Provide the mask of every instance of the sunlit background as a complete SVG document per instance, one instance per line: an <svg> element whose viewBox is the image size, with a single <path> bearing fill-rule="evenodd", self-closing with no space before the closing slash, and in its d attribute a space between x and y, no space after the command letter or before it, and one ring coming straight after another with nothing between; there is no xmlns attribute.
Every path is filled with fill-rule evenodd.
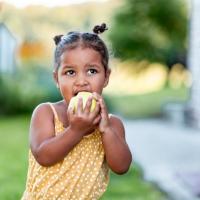
<svg viewBox="0 0 200 200"><path fill-rule="evenodd" d="M10 77L15 84L11 83L11 80L4 80L5 88L8 83L9 91L7 95L15 95L18 102L18 108L16 113L28 110L32 110L33 106L44 100L56 100L58 96L54 86L49 87L50 75L53 69L53 55L54 47L53 37L58 34L63 34L73 30L78 30L91 31L94 25L106 22L110 30L101 36L107 42L111 57L110 62L112 73L109 85L105 90L105 94L110 95L141 95L168 89L175 90L178 94L181 90L180 99L185 100L187 91L191 84L191 77L186 65L187 35L187 29L188 11L187 4L184 0L175 2L171 1L166 9L162 1L145 3L141 3L132 1L126 3L123 1L77 1L55 1L51 3L44 1L10 1L1 2L0 11L1 29L5 29L12 39L7 38L6 44L12 43L14 50L14 64L12 69L1 66L2 72L7 74L8 71L16 75ZM5 111L1 110L2 113L15 113L15 109L11 107L8 99L3 107ZM164 11L169 12L163 16ZM17 76L21 81L17 82ZM144 9L148 9L145 14ZM30 89L32 92L30 97ZM155 110L156 114L159 110ZM184 95L183 90L186 92Z"/></svg>
<svg viewBox="0 0 200 200"><path fill-rule="evenodd" d="M168 115L165 105L177 103L183 107L189 100L189 92L192 85L192 76L187 63L187 57L189 42L189 33L190 1L186 0L171 0L167 1L161 0L140 1L134 0L109 0L39 1L5 0L0 3L0 122L0 135L4 138L0 143L4 152L0 157L0 172L5 171L5 176L0 176L0 199L19 199L24 187L27 166L28 126L31 114L35 106L42 102L49 101L53 102L61 99L52 77L54 44L53 37L59 34L64 34L69 31L76 30L91 32L94 25L105 22L109 30L101 35L108 46L110 54L110 67L112 71L109 84L103 93L110 111L116 113L125 119L132 120L157 118L163 119ZM118 199L113 196L118 190L119 185L123 184L121 195L130 194L126 199L145 199L150 200L165 199L165 195L158 188L142 179L142 169L138 166L135 171L130 172L132 179L125 177L120 183L114 175L112 179L115 187L111 188L103 199ZM145 193L149 193L149 198L146 197ZM12 177L8 176L13 173ZM129 184L133 185L132 189Z"/></svg>

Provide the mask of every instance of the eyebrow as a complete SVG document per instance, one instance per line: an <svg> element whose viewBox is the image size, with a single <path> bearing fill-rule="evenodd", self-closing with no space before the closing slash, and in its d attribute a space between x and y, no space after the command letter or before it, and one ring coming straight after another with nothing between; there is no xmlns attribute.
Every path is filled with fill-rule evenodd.
<svg viewBox="0 0 200 200"><path fill-rule="evenodd" d="M76 66L68 64L67 64L63 66L63 69L68 68L75 68Z"/></svg>
<svg viewBox="0 0 200 200"><path fill-rule="evenodd" d="M100 65L96 63L87 63L87 65L86 63L84 67L90 66L94 66L95 67L100 68ZM67 64L63 66L63 69L68 68L75 68L78 66L76 65L71 64Z"/></svg>
<svg viewBox="0 0 200 200"><path fill-rule="evenodd" d="M96 63L88 63L84 66L92 66L100 68L100 65Z"/></svg>

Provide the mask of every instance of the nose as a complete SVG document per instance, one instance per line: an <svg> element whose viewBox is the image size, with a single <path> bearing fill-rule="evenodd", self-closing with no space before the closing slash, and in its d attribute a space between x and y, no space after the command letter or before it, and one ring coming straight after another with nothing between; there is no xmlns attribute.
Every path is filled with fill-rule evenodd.
<svg viewBox="0 0 200 200"><path fill-rule="evenodd" d="M80 73L77 77L75 83L77 86L86 86L88 84L87 79L87 78L84 74Z"/></svg>

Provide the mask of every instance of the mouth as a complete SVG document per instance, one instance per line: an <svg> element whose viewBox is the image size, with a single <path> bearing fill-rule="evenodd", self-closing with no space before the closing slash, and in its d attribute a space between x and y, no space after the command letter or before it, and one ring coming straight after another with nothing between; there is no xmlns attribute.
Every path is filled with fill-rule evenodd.
<svg viewBox="0 0 200 200"><path fill-rule="evenodd" d="M78 92L76 92L72 95L74 96L77 96Z"/></svg>

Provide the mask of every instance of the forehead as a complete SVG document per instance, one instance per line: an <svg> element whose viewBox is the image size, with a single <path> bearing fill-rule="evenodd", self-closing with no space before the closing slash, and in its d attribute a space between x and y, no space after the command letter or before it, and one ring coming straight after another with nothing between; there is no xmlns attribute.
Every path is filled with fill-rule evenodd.
<svg viewBox="0 0 200 200"><path fill-rule="evenodd" d="M101 65L102 65L102 60L101 56L99 52L94 50L95 49L87 48L78 47L74 49L68 49L62 54L61 59L61 65L65 63L78 64L83 63L81 64L93 62L98 63Z"/></svg>

